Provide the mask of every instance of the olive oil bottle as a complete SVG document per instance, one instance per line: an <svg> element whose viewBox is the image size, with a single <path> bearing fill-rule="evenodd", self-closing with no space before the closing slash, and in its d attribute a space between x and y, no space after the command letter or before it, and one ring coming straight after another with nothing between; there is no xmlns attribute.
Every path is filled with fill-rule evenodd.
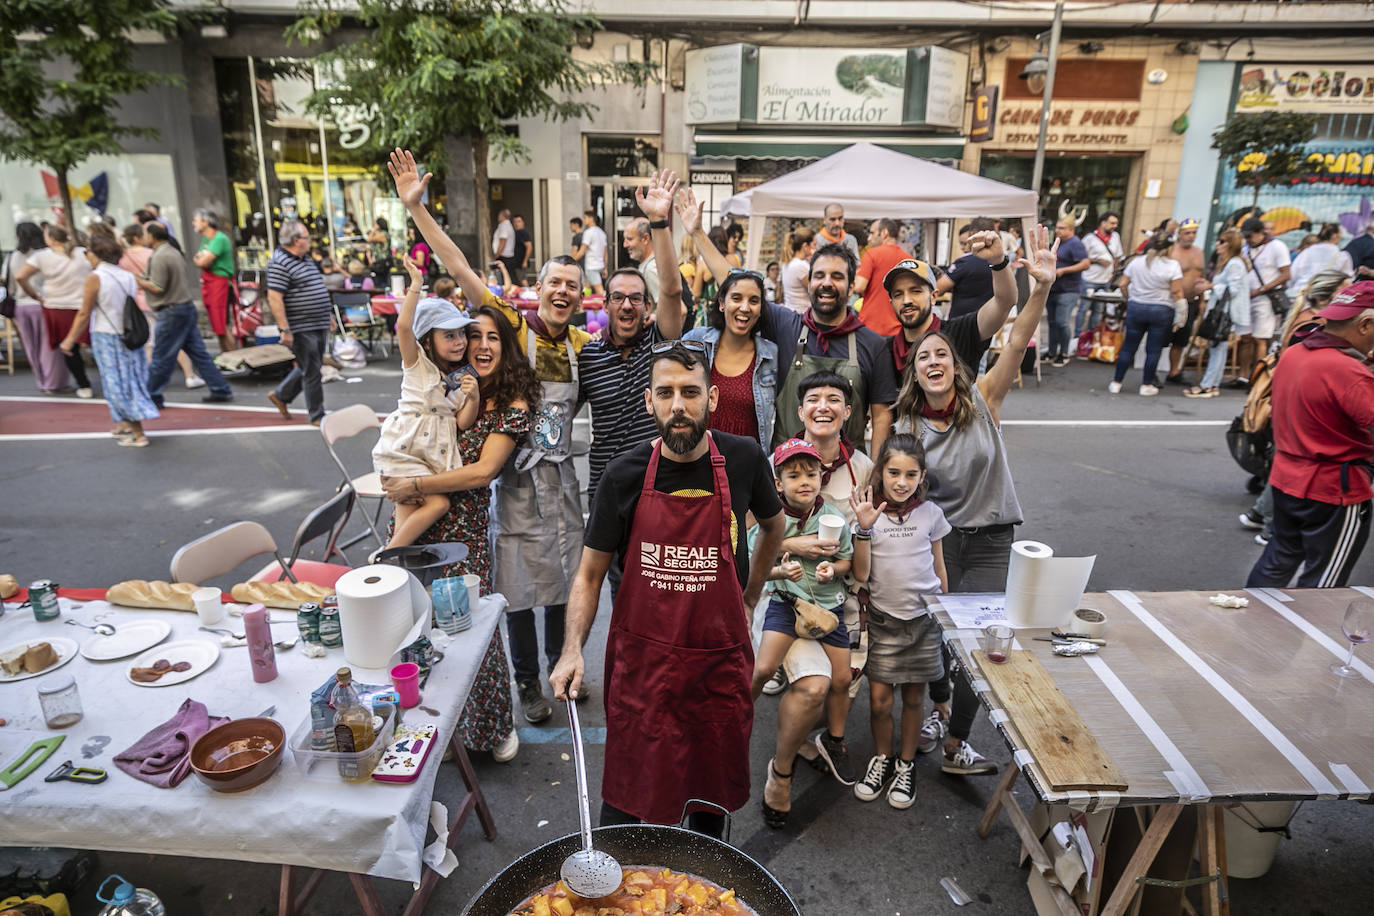
<svg viewBox="0 0 1374 916"><path fill-rule="evenodd" d="M336 750L339 754L361 754L371 747L375 739L371 710L363 705L352 683L351 668L343 667L337 671L337 683L331 698L336 717L334 730ZM352 781L361 781L369 778L375 761L369 763L365 760L355 757L351 759L340 759L338 766L341 777Z"/></svg>

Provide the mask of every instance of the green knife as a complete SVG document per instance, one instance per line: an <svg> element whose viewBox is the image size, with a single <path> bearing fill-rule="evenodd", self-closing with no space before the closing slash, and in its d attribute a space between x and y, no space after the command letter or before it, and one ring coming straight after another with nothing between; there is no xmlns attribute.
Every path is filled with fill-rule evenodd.
<svg viewBox="0 0 1374 916"><path fill-rule="evenodd" d="M59 735L36 741L13 762L0 773L0 791L8 790L20 782L38 768L55 752L65 739L65 735Z"/></svg>

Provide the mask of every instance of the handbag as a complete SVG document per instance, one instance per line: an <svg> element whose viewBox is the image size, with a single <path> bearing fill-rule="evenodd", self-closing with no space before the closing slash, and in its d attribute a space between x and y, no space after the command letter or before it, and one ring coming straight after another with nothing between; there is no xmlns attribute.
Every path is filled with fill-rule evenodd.
<svg viewBox="0 0 1374 916"><path fill-rule="evenodd" d="M11 267L13 251L5 259L3 276L0 280L0 315L7 319L14 319L17 309L17 301L10 291Z"/></svg>
<svg viewBox="0 0 1374 916"><path fill-rule="evenodd" d="M1195 336L1212 343L1228 340L1233 326L1229 308L1230 289L1226 288L1221 297L1203 316L1199 324Z"/></svg>
<svg viewBox="0 0 1374 916"><path fill-rule="evenodd" d="M125 347L130 350L136 350L146 346L150 336L150 330L148 322L143 310L139 308L134 297L126 295L124 306L124 314L123 331L121 337Z"/></svg>
<svg viewBox="0 0 1374 916"><path fill-rule="evenodd" d="M1122 331L1111 329L1105 321L1095 328L1091 354L1091 360L1108 363L1113 363L1117 360L1124 335Z"/></svg>

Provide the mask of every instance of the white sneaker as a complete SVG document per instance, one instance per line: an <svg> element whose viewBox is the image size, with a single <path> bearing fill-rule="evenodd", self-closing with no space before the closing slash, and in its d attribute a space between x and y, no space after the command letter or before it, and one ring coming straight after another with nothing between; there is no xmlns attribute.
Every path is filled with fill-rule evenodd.
<svg viewBox="0 0 1374 916"><path fill-rule="evenodd" d="M1147 384L1142 384L1139 389L1139 395L1146 397L1155 396L1159 394L1159 388L1153 385Z"/></svg>
<svg viewBox="0 0 1374 916"><path fill-rule="evenodd" d="M190 376L186 378L185 383L187 389L196 389L206 387L207 383L204 379L197 376Z"/></svg>
<svg viewBox="0 0 1374 916"><path fill-rule="evenodd" d="M503 763L508 762L516 756L519 749L519 740L517 730L513 728L506 738L492 750L493 758L496 762Z"/></svg>
<svg viewBox="0 0 1374 916"><path fill-rule="evenodd" d="M896 809L904 810L912 806L916 797L916 792L914 782L914 763L897 758L894 762L894 775L887 791L887 796L890 806Z"/></svg>
<svg viewBox="0 0 1374 916"><path fill-rule="evenodd" d="M762 688L762 694L770 696L776 695L786 689L788 682L782 666L779 666Z"/></svg>
<svg viewBox="0 0 1374 916"><path fill-rule="evenodd" d="M1108 384L1107 389L1109 393L1116 394L1120 392L1122 387L1121 383L1117 381L1113 381Z"/></svg>
<svg viewBox="0 0 1374 916"><path fill-rule="evenodd" d="M75 394L77 398L84 399L89 399L93 398L93 392L91 388L87 387L77 388Z"/></svg>
<svg viewBox="0 0 1374 916"><path fill-rule="evenodd" d="M884 755L875 755L870 759L865 776L858 782L854 786L853 792L860 801L873 801L886 790L893 775L893 767L892 758Z"/></svg>

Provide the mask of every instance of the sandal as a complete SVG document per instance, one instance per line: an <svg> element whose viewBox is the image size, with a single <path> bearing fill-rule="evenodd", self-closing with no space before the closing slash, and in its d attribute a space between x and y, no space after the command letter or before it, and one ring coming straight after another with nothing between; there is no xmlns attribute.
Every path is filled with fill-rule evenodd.
<svg viewBox="0 0 1374 916"><path fill-rule="evenodd" d="M133 434L132 428L125 422L121 422L112 429L110 433L112 437L119 438Z"/></svg>
<svg viewBox="0 0 1374 916"><path fill-rule="evenodd" d="M1183 392L1183 396L1190 398L1203 398L1213 396L1207 393L1211 389L1205 389L1199 386L1194 386L1187 389Z"/></svg>
<svg viewBox="0 0 1374 916"><path fill-rule="evenodd" d="M146 436L142 435L127 435L117 440L117 445L124 447L133 447L138 448L147 447L150 443Z"/></svg>
<svg viewBox="0 0 1374 916"><path fill-rule="evenodd" d="M790 794L792 774L782 775L776 769L774 759L770 758L768 765L768 772L761 804L765 824L771 828L778 829L785 825L790 808Z"/></svg>

